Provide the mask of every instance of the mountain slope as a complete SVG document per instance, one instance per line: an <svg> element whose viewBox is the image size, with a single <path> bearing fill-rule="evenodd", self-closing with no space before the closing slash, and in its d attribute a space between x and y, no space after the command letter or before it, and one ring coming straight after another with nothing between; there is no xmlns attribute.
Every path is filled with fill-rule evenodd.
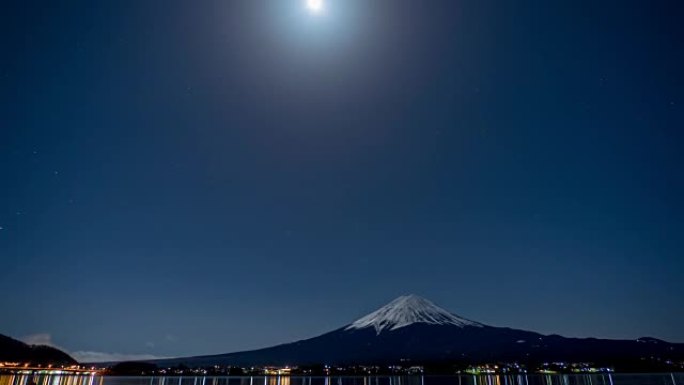
<svg viewBox="0 0 684 385"><path fill-rule="evenodd" d="M77 362L66 353L58 349L49 346L41 345L30 345L6 336L0 334L0 362L14 362L40 364L44 365L51 364L76 364Z"/></svg>
<svg viewBox="0 0 684 385"><path fill-rule="evenodd" d="M439 362L444 361L470 363L500 361L554 361L558 360L603 362L632 361L651 356L679 359L684 359L684 344L674 344L652 339L645 339L625 341L613 340L567 338L559 336L547 336L528 331L489 326L462 318L447 311L422 298L415 296L400 297L374 312L340 329L309 339L258 350L219 355L162 360L155 363L166 365L185 364L191 366L224 365L291 365L314 364L370 364L393 363L408 360L415 362Z"/></svg>

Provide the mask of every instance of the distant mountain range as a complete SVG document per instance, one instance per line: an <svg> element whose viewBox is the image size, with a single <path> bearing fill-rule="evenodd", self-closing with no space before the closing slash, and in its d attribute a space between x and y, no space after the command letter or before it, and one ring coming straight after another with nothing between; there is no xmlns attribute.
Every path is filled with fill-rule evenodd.
<svg viewBox="0 0 684 385"><path fill-rule="evenodd" d="M559 361L636 364L645 360L684 360L684 344L675 344L652 338L642 338L635 340L613 340L589 338L568 338L556 335L543 335L535 332L490 326L457 316L418 296L410 295L400 297L379 309L352 323L330 332L313 338L257 350L207 356L201 356L149 361L162 366L186 365L191 367L221 365L248 366L255 365L378 364L406 362L421 363L449 362L470 363L497 362L532 362Z"/></svg>
<svg viewBox="0 0 684 385"><path fill-rule="evenodd" d="M78 363L66 353L58 349L49 346L41 345L30 345L12 338L0 334L0 362L12 362L27 363L45 365L51 364L56 365L68 365Z"/></svg>

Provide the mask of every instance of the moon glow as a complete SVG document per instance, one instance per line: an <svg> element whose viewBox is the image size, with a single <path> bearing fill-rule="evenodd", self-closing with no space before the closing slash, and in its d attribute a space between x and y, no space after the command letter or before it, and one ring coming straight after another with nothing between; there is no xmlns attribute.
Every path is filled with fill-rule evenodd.
<svg viewBox="0 0 684 385"><path fill-rule="evenodd" d="M323 7L323 0L306 0L306 5L309 10L313 13L318 13L322 11Z"/></svg>

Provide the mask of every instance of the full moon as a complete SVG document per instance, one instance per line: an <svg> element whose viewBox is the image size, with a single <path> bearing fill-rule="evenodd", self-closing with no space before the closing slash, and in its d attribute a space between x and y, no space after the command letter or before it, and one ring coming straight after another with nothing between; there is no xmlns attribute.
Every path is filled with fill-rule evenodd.
<svg viewBox="0 0 684 385"><path fill-rule="evenodd" d="M316 13L320 12L323 8L323 0L306 0L306 4L308 9L312 12Z"/></svg>

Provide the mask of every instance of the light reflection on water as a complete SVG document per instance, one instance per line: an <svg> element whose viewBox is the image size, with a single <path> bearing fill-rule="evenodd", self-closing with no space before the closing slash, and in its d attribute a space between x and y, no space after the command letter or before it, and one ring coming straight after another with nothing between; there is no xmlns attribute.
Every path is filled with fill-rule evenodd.
<svg viewBox="0 0 684 385"><path fill-rule="evenodd" d="M307 377L293 376L260 376L226 377L193 376L165 377L117 377L82 375L60 375L34 374L0 375L0 385L684 385L684 373L671 374L602 374L580 375L484 375L474 376L470 375L452 376L372 376L368 377L358 376Z"/></svg>
<svg viewBox="0 0 684 385"><path fill-rule="evenodd" d="M85 375L39 374L17 374L13 375L0 375L0 385L103 385L104 378L99 376Z"/></svg>

